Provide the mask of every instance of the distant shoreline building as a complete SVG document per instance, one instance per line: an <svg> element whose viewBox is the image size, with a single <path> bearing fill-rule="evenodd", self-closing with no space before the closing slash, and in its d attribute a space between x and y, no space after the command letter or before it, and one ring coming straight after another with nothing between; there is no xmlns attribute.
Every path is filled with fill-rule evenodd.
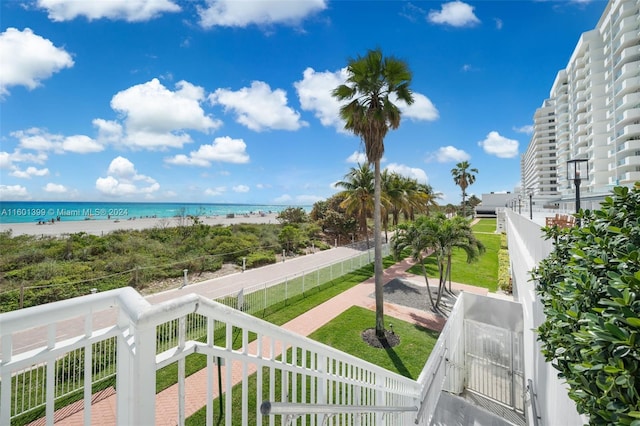
<svg viewBox="0 0 640 426"><path fill-rule="evenodd" d="M521 176L523 197L532 191L535 204L569 210L574 209L576 193L573 174L568 175L568 167L574 159L583 162L588 168L582 170L580 187L581 207L586 209L597 208L606 195L617 185L631 186L640 179L640 3L636 0L610 0L607 5L595 29L582 34L566 68L559 71L550 91L550 95L534 113L534 131L527 150L521 157Z"/></svg>

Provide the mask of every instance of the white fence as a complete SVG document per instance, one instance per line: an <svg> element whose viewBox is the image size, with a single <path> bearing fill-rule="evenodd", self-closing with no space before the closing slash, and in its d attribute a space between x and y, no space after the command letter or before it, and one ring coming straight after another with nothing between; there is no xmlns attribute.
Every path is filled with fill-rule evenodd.
<svg viewBox="0 0 640 426"><path fill-rule="evenodd" d="M271 281L267 281L254 286L243 288L241 292L230 294L217 298L216 301L254 315L258 314L268 308L304 294L336 279L372 263L375 249L369 249L343 260L320 266L313 269L304 271ZM390 255L390 244L383 244L382 257Z"/></svg>
<svg viewBox="0 0 640 426"><path fill-rule="evenodd" d="M185 386L185 358L193 353L206 357L206 424L213 424L216 396L224 394L223 424L262 424L263 415L259 407L266 400L273 404L287 404L302 408L303 416L302 424L332 424L393 425L414 423L420 402L421 389L419 383L215 302L191 294L152 306L133 289L123 288L1 315L3 357L0 367L0 424L12 424L25 393L16 392L18 374L28 369L42 372L38 380L45 381L44 394L38 397L44 401L47 424L53 424L56 398L60 396L56 369L68 370L69 365L74 365L75 383L81 384L85 425L91 422L93 384L100 379L101 372L95 373L91 360L98 344L110 345L115 338L117 405L117 424L154 423L156 412L156 370L177 362L178 399L174 401L177 418L168 421L184 425L186 403L191 396ZM51 338L47 345L33 351L13 355L12 334L26 329L46 325ZM85 334L64 340L54 340L56 325L79 315L85 326ZM92 326L93 313L112 306L118 310L117 322L98 330ZM189 340L188 321L206 325L201 340ZM314 407L330 407L332 413L318 412ZM349 412L345 407L361 407L358 413ZM233 380L237 371L241 380ZM274 424L275 418L271 416L268 423Z"/></svg>
<svg viewBox="0 0 640 426"><path fill-rule="evenodd" d="M94 343L91 348L79 348L58 357L52 369L54 376L47 380L46 369L41 365L35 364L14 372L14 390L16 394L11 401L13 417L18 417L24 414L36 417L41 413L45 405L45 390L47 381L56 383L54 394L55 402L64 398L77 399L82 398L85 373L78 370L83 368L84 357L88 356L92 359L91 368L92 385L93 393L113 385L116 371L116 338L112 338ZM373 248L340 261L320 266L313 269L290 275L280 279L243 289L241 293L229 294L216 299L221 303L255 315L272 306L285 302L289 299L302 295L348 273L352 272L371 263ZM158 325L157 336L158 352L177 346L179 338L179 319ZM191 314L185 317L185 330L187 340L195 340L206 341L207 319L200 315ZM386 243L383 247L383 256L388 255L390 247Z"/></svg>

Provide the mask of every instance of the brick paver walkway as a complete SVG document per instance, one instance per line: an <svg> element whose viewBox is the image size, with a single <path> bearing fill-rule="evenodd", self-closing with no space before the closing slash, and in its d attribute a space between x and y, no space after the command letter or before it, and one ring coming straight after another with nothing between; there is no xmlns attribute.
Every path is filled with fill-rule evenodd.
<svg viewBox="0 0 640 426"><path fill-rule="evenodd" d="M375 300L369 296L374 292L374 279L372 278L352 288L283 325L285 329L307 336L355 304L375 311ZM431 329L440 331L447 319L430 312L385 302L384 310L387 315ZM206 405L207 391L206 368L185 379L186 396L185 411L187 417ZM156 399L156 425L176 425L178 417L177 407L178 393L177 384L157 394ZM110 425L116 423L115 394L96 402L92 407L92 425ZM416 284L415 276L405 272L414 264L411 260L407 259L393 265L385 270L383 282L387 283L394 278L405 278L412 277ZM83 425L83 413L81 410L55 423L61 425ZM486 294L487 290L482 288L453 283L453 287L460 290L482 294ZM233 371L233 385L242 379L241 371ZM257 342L252 342L248 349L250 354L256 352ZM223 368L222 375L224 388L226 375ZM263 349L268 350L267 344Z"/></svg>

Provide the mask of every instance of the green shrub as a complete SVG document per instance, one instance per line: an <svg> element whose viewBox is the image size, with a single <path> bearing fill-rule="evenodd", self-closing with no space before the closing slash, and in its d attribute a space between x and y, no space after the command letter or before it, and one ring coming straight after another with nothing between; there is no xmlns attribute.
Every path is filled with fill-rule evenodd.
<svg viewBox="0 0 640 426"><path fill-rule="evenodd" d="M533 278L538 281L536 288L547 317L538 330L544 356L560 372L559 376L569 384L569 395L575 402L579 413L588 414L590 424L640 425L640 311L640 182L632 188L620 187L613 188L613 196L606 198L600 210L582 212L576 216L582 226L562 229L558 227L543 228L547 238L555 240L555 249L533 272Z"/></svg>
<svg viewBox="0 0 640 426"><path fill-rule="evenodd" d="M506 293L511 294L512 292L512 284L509 253L507 250L501 248L498 252L498 261L499 265L498 276L498 288Z"/></svg>
<svg viewBox="0 0 640 426"><path fill-rule="evenodd" d="M276 257L274 251L261 250L254 252L250 253L246 258L246 268L253 268L266 265L276 263ZM243 264L242 263L242 259L240 259L239 265Z"/></svg>

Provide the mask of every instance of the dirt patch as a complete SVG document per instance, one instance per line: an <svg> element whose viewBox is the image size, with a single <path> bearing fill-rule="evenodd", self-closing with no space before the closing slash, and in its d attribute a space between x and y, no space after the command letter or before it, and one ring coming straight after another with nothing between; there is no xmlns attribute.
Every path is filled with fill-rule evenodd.
<svg viewBox="0 0 640 426"><path fill-rule="evenodd" d="M361 334L363 341L372 347L378 348L385 349L391 348L397 346L400 342L399 336L392 332L388 330L384 329L385 335L382 339L377 337L375 328L371 328L363 331Z"/></svg>
<svg viewBox="0 0 640 426"><path fill-rule="evenodd" d="M209 271L193 275L189 274L188 277L189 283L195 283L228 275L241 271L241 267L231 263L224 263L220 269L216 271ZM183 285L184 277L176 277L155 281L148 284L141 290L141 294L148 295L168 290L177 288Z"/></svg>

